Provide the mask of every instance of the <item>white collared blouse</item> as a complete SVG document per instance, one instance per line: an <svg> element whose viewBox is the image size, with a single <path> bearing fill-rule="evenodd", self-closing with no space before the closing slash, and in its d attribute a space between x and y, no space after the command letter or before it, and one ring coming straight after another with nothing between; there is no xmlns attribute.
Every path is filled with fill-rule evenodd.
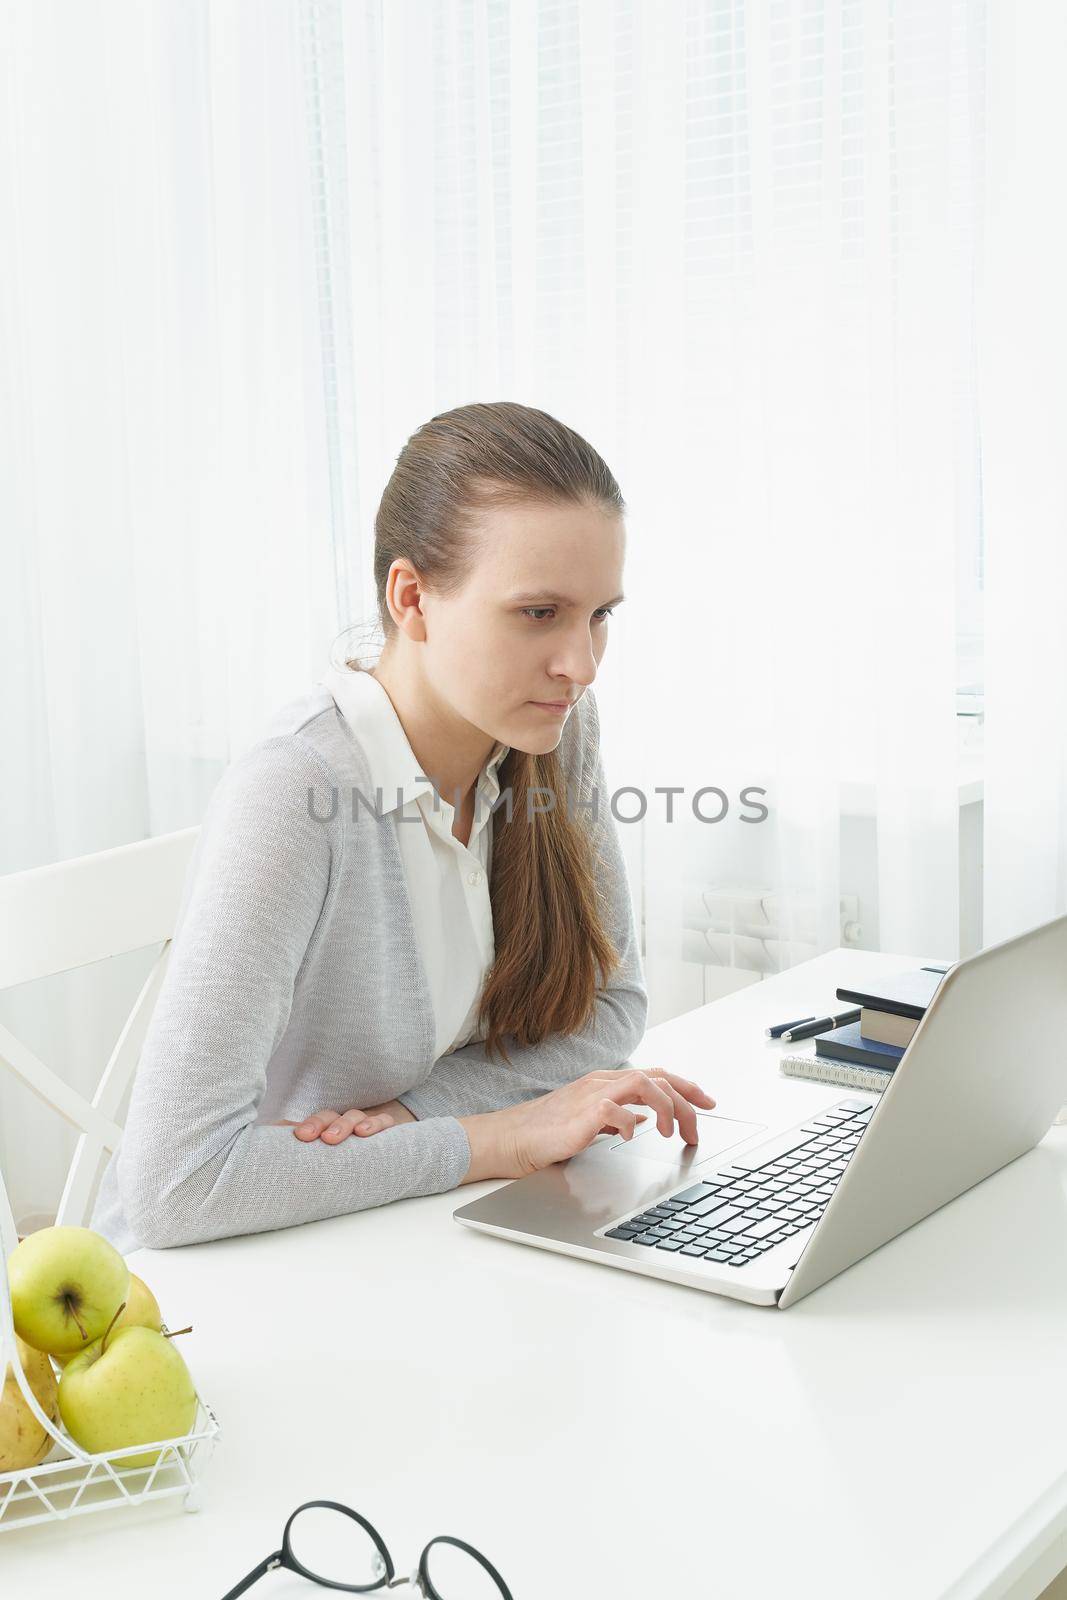
<svg viewBox="0 0 1067 1600"><path fill-rule="evenodd" d="M330 666L321 682L330 691L342 715L356 729L369 760L373 792L367 798L382 816L396 812L397 834L419 950L428 976L436 1027L436 1058L485 1035L477 1026L477 1012L486 975L495 957L495 945L489 887L492 834L492 805L499 795L498 769L511 747L497 742L476 784L475 816L468 845L454 835L455 807L435 792L413 752L402 724L384 685L367 670Z"/></svg>

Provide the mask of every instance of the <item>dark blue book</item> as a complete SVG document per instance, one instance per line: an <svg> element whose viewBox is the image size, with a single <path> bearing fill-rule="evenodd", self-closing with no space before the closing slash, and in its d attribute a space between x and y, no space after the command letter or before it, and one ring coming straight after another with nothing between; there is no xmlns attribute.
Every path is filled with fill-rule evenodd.
<svg viewBox="0 0 1067 1600"><path fill-rule="evenodd" d="M915 1019L922 1018L945 974L930 968L921 968L902 972L877 982L869 989L839 987L836 991L837 998L867 1008Z"/></svg>
<svg viewBox="0 0 1067 1600"><path fill-rule="evenodd" d="M873 1040L861 1034L860 1023L856 1022L833 1029L815 1036L816 1054L822 1057L893 1070L904 1053L904 1048Z"/></svg>

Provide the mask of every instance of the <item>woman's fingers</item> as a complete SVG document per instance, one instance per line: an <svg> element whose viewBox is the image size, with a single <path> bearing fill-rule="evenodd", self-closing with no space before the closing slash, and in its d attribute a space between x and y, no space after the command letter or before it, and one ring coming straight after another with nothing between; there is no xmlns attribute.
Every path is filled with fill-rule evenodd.
<svg viewBox="0 0 1067 1600"><path fill-rule="evenodd" d="M692 1103L710 1108L715 1106L716 1101L696 1083L677 1074L660 1069L642 1069L647 1075L655 1071L655 1081L670 1087L681 1094Z"/></svg>
<svg viewBox="0 0 1067 1600"><path fill-rule="evenodd" d="M343 1113L338 1114L336 1120L323 1130L321 1137L324 1143L337 1144L350 1136L356 1123L362 1123L365 1119L365 1114L361 1108L351 1108Z"/></svg>
<svg viewBox="0 0 1067 1600"><path fill-rule="evenodd" d="M600 1133L611 1133L617 1131L614 1127L604 1126L597 1131ZM636 1115L636 1123L639 1124L647 1120L646 1115L642 1113Z"/></svg>
<svg viewBox="0 0 1067 1600"><path fill-rule="evenodd" d="M673 1134L675 1123L675 1103L670 1091L670 1087L662 1077L651 1075L643 1070L633 1069L619 1075L618 1091L623 1103L632 1100L647 1104L655 1114L659 1131L666 1136Z"/></svg>
<svg viewBox="0 0 1067 1600"><path fill-rule="evenodd" d="M658 1076L670 1083L672 1087L681 1093L691 1102L702 1104L710 1108L716 1104L715 1099L694 1082L674 1073L668 1073L659 1068Z"/></svg>
<svg viewBox="0 0 1067 1600"><path fill-rule="evenodd" d="M683 1093L674 1087L665 1077L657 1076L653 1081L663 1086L664 1092L673 1099L673 1116L667 1134L673 1133L674 1129L673 1117L677 1118L678 1128L687 1143L693 1145L698 1143L696 1112L690 1102ZM662 1132L662 1121L659 1125Z"/></svg>
<svg viewBox="0 0 1067 1600"><path fill-rule="evenodd" d="M324 1129L329 1126L340 1114L335 1110L329 1109L312 1115L295 1128L295 1136L303 1140L308 1141L319 1138Z"/></svg>
<svg viewBox="0 0 1067 1600"><path fill-rule="evenodd" d="M307 1143L321 1138L323 1142L333 1145L337 1145L354 1133L364 1138L394 1124L395 1118L389 1113L380 1113L369 1116L360 1108L351 1108L343 1113L330 1109L314 1114L294 1129L295 1135Z"/></svg>
<svg viewBox="0 0 1067 1600"><path fill-rule="evenodd" d="M365 1137L394 1125L397 1120L391 1113L376 1113L356 1121L353 1128L354 1133L358 1136Z"/></svg>
<svg viewBox="0 0 1067 1600"><path fill-rule="evenodd" d="M638 1122L645 1119L623 1105L606 1098L600 1104L597 1111L603 1125L597 1132L620 1132L631 1138Z"/></svg>
<svg viewBox="0 0 1067 1600"><path fill-rule="evenodd" d="M355 1132L363 1138L393 1124L393 1117L387 1113L380 1113L370 1116L361 1109L353 1108L340 1115L332 1125L326 1128L322 1135L323 1140L331 1144L338 1144Z"/></svg>
<svg viewBox="0 0 1067 1600"><path fill-rule="evenodd" d="M695 1146L698 1142L698 1132L696 1114L688 1099L679 1091L672 1086L668 1086L668 1092L674 1097L676 1114L678 1125L683 1137L687 1143Z"/></svg>
<svg viewBox="0 0 1067 1600"><path fill-rule="evenodd" d="M676 1120L684 1139L690 1144L698 1143L696 1114L691 1101L697 1100L713 1108L715 1100L694 1083L675 1074L658 1071L654 1075L640 1068L628 1071L596 1076L602 1084L605 1076L615 1079L612 1094L623 1102L637 1100L655 1110L658 1130L667 1137L673 1133Z"/></svg>
<svg viewBox="0 0 1067 1600"><path fill-rule="evenodd" d="M709 1108L717 1103L702 1087L678 1074L661 1069L643 1069L631 1068L630 1072L641 1072L648 1077L655 1073L654 1081L673 1087L693 1103ZM616 1078L624 1075L617 1069L607 1072L601 1068L587 1076L603 1081L605 1077Z"/></svg>

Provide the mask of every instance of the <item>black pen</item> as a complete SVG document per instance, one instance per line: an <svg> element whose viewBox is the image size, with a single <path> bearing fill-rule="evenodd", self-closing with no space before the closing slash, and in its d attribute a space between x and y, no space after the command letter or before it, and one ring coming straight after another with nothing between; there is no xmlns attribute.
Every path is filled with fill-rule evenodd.
<svg viewBox="0 0 1067 1600"><path fill-rule="evenodd" d="M861 1008L857 1007L835 1016L829 1016L809 1022L802 1026L791 1028L781 1036L784 1041L792 1042L809 1038L819 1033L859 1021L861 1017Z"/></svg>
<svg viewBox="0 0 1067 1600"><path fill-rule="evenodd" d="M791 1029L814 1019L813 1017L805 1017L794 1021L772 1026L765 1029L765 1037L772 1039L777 1039Z"/></svg>

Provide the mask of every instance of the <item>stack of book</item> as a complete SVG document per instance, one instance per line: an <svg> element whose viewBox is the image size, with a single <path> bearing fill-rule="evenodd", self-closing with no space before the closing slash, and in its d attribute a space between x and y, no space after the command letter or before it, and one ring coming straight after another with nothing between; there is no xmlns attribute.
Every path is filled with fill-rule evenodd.
<svg viewBox="0 0 1067 1600"><path fill-rule="evenodd" d="M948 968L927 967L901 972L867 991L838 987L836 997L862 1007L859 1020L814 1036L814 1053L782 1056L779 1067L783 1073L876 1090L884 1089L910 1041Z"/></svg>

